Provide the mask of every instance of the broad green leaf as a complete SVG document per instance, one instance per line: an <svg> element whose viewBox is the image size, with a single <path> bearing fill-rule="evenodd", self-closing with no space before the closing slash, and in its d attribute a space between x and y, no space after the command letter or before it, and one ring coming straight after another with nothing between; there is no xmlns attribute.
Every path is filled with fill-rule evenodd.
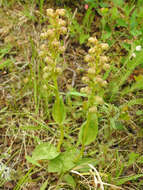
<svg viewBox="0 0 143 190"><path fill-rule="evenodd" d="M64 174L63 180L73 187L75 190L76 184L76 183L74 179L71 175L67 174L65 176Z"/></svg>
<svg viewBox="0 0 143 190"><path fill-rule="evenodd" d="M81 127L79 134L79 142L85 145L88 145L93 142L96 138L98 131L98 119L96 114L94 113L89 113L88 116L87 121L85 121Z"/></svg>
<svg viewBox="0 0 143 190"><path fill-rule="evenodd" d="M57 157L60 153L58 152L57 151L56 147L53 145L47 142L43 143L39 145L38 144L32 154L32 158L34 161L41 160L46 160L44 159L48 160L51 160Z"/></svg>
<svg viewBox="0 0 143 190"><path fill-rule="evenodd" d="M33 160L33 158L29 156L26 156L26 158L28 162L33 164L34 165L39 166L37 167L41 167L41 166L37 161Z"/></svg>
<svg viewBox="0 0 143 190"><path fill-rule="evenodd" d="M80 152L76 149L72 150L70 150L62 153L57 157L54 159L49 161L48 168L48 172L54 172L63 173L68 171L74 167L75 165L75 159L79 153Z"/></svg>
<svg viewBox="0 0 143 190"><path fill-rule="evenodd" d="M119 179L120 178L116 179L116 185L121 185L129 181L137 180L138 178L143 177L143 174L137 174L139 175L135 175L126 177Z"/></svg>
<svg viewBox="0 0 143 190"><path fill-rule="evenodd" d="M42 185L40 188L40 190L45 190L48 184L48 180L46 180Z"/></svg>
<svg viewBox="0 0 143 190"><path fill-rule="evenodd" d="M55 102L53 106L52 115L56 123L57 122L59 124L63 123L65 120L66 116L66 112L64 104L62 97L60 97L60 98L55 100Z"/></svg>

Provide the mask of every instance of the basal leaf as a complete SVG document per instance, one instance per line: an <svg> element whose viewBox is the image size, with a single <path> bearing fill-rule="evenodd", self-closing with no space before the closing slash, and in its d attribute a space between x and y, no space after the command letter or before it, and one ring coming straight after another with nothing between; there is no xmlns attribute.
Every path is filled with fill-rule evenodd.
<svg viewBox="0 0 143 190"><path fill-rule="evenodd" d="M73 187L75 190L76 184L76 183L74 179L71 175L67 174L65 176L64 174L63 180Z"/></svg>
<svg viewBox="0 0 143 190"><path fill-rule="evenodd" d="M33 158L29 156L26 156L26 158L28 162L33 164L34 165L39 166L37 167L41 167L41 166L37 161L33 160Z"/></svg>
<svg viewBox="0 0 143 190"><path fill-rule="evenodd" d="M79 134L79 142L85 145L88 145L93 142L96 138L98 131L98 119L96 114L94 113L89 113L88 116L87 121L85 121L81 127Z"/></svg>
<svg viewBox="0 0 143 190"><path fill-rule="evenodd" d="M76 149L72 150L70 150L62 153L57 157L54 159L49 161L48 168L48 172L53 172L64 173L68 171L74 167L75 166L75 162L74 164L76 156L79 154L79 151Z"/></svg>
<svg viewBox="0 0 143 190"><path fill-rule="evenodd" d="M56 147L53 145L49 143L45 142L46 143L43 143L39 145L38 144L32 154L32 158L34 161L41 160L51 160L57 157L60 153L58 152L57 151Z"/></svg>
<svg viewBox="0 0 143 190"><path fill-rule="evenodd" d="M52 115L56 123L57 122L59 124L63 123L65 120L66 116L66 112L64 104L62 97L60 97L60 98L55 100L55 102L53 106Z"/></svg>

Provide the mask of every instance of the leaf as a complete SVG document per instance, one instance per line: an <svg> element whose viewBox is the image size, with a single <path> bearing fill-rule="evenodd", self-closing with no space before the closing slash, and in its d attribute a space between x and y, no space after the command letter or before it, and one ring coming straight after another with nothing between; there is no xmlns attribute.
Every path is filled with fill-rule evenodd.
<svg viewBox="0 0 143 190"><path fill-rule="evenodd" d="M85 121L81 127L79 134L79 142L85 145L88 145L93 142L96 138L98 131L98 119L96 114L94 113L89 113L88 116L87 121Z"/></svg>
<svg viewBox="0 0 143 190"><path fill-rule="evenodd" d="M75 190L76 184L76 183L74 179L71 175L67 174L65 176L64 174L63 180L73 187Z"/></svg>
<svg viewBox="0 0 143 190"><path fill-rule="evenodd" d="M124 19L120 18L119 18L116 20L117 26L125 27L129 26L128 25Z"/></svg>
<svg viewBox="0 0 143 190"><path fill-rule="evenodd" d="M59 124L63 123L65 120L66 116L66 112L62 97L58 98L60 99L57 98L53 106L52 115L56 123L57 122Z"/></svg>
<svg viewBox="0 0 143 190"><path fill-rule="evenodd" d="M42 185L40 188L40 190L45 190L48 184L48 180L46 180Z"/></svg>
<svg viewBox="0 0 143 190"><path fill-rule="evenodd" d="M32 154L32 158L34 161L41 160L51 160L55 158L60 154L57 150L55 146L47 142L43 143L39 145L38 144Z"/></svg>
<svg viewBox="0 0 143 190"><path fill-rule="evenodd" d="M28 162L33 164L34 165L39 166L37 167L41 167L41 166L37 161L33 160L33 158L29 156L26 156L26 158Z"/></svg>
<svg viewBox="0 0 143 190"><path fill-rule="evenodd" d="M128 165L129 166L135 163L137 159L139 156L139 154L132 152L129 154L129 158Z"/></svg>
<svg viewBox="0 0 143 190"><path fill-rule="evenodd" d="M75 166L75 162L74 164L76 156L80 153L79 152L77 149L72 149L74 150L71 150L61 153L59 156L54 159L50 161L49 160L48 168L48 172L53 172L64 173L68 171L74 167Z"/></svg>
<svg viewBox="0 0 143 190"><path fill-rule="evenodd" d="M119 179L120 178L116 179L116 185L121 185L129 181L135 180L141 177L143 177L143 174L137 174L139 175L135 175L126 177Z"/></svg>
<svg viewBox="0 0 143 190"><path fill-rule="evenodd" d="M82 97L87 97L87 94L82 93L75 91L70 91L72 92L68 92L67 95L68 96L73 96L71 95L75 96Z"/></svg>

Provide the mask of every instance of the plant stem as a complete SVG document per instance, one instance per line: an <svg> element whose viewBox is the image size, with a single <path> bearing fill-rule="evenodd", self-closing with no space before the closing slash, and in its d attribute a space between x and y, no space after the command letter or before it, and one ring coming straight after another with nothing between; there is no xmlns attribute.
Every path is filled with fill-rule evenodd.
<svg viewBox="0 0 143 190"><path fill-rule="evenodd" d="M60 153L60 149L63 142L64 136L64 127L61 123L60 128L61 135L60 133L60 138L57 148L57 149Z"/></svg>

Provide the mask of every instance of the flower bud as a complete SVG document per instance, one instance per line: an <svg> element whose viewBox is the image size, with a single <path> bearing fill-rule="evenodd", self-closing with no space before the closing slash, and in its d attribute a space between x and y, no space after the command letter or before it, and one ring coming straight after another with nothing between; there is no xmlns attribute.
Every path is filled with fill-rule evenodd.
<svg viewBox="0 0 143 190"><path fill-rule="evenodd" d="M59 48L60 44L60 42L56 40L55 40L51 43L54 47Z"/></svg>
<svg viewBox="0 0 143 190"><path fill-rule="evenodd" d="M54 33L54 29L48 29L46 33L47 36L53 36Z"/></svg>
<svg viewBox="0 0 143 190"><path fill-rule="evenodd" d="M44 51L40 51L39 53L39 57L44 57L45 56L45 52Z"/></svg>
<svg viewBox="0 0 143 190"><path fill-rule="evenodd" d="M95 96L94 99L97 104L103 104L104 102L103 98L99 96Z"/></svg>
<svg viewBox="0 0 143 190"><path fill-rule="evenodd" d="M42 44L40 47L41 50L45 50L46 48L46 44Z"/></svg>
<svg viewBox="0 0 143 190"><path fill-rule="evenodd" d="M26 77L27 78L23 78L25 79L23 80L25 84L28 83L29 79Z"/></svg>
<svg viewBox="0 0 143 190"><path fill-rule="evenodd" d="M67 28L63 26L63 27L60 28L60 33L65 34L67 33Z"/></svg>
<svg viewBox="0 0 143 190"><path fill-rule="evenodd" d="M90 54L94 54L96 52L96 48L94 47L93 47L89 49L88 52Z"/></svg>
<svg viewBox="0 0 143 190"><path fill-rule="evenodd" d="M47 66L46 65L43 69L43 72L47 72L49 70Z"/></svg>
<svg viewBox="0 0 143 190"><path fill-rule="evenodd" d="M80 89L80 92L83 93L90 94L91 93L91 89L87 86L85 87Z"/></svg>
<svg viewBox="0 0 143 190"><path fill-rule="evenodd" d="M90 37L88 40L89 43L96 44L98 41L96 37Z"/></svg>
<svg viewBox="0 0 143 190"><path fill-rule="evenodd" d="M95 79L95 82L97 82L101 84L103 81L103 79L99 76L98 75Z"/></svg>
<svg viewBox="0 0 143 190"><path fill-rule="evenodd" d="M101 43L100 45L102 49L103 50L107 50L109 47L110 46L106 43Z"/></svg>
<svg viewBox="0 0 143 190"><path fill-rule="evenodd" d="M106 87L108 83L106 82L108 81L104 81L100 84L104 87Z"/></svg>
<svg viewBox="0 0 143 190"><path fill-rule="evenodd" d="M85 83L88 83L89 82L89 78L87 77L82 77L82 81Z"/></svg>
<svg viewBox="0 0 143 190"><path fill-rule="evenodd" d="M136 51L141 51L141 45L137 45L139 46L136 46Z"/></svg>
<svg viewBox="0 0 143 190"><path fill-rule="evenodd" d="M93 61L93 57L91 55L87 54L84 59L87 63L88 62Z"/></svg>
<svg viewBox="0 0 143 190"><path fill-rule="evenodd" d="M57 9L56 12L57 15L64 16L66 12L65 9Z"/></svg>
<svg viewBox="0 0 143 190"><path fill-rule="evenodd" d="M47 16L53 17L54 15L54 10L52 9L48 9L46 10Z"/></svg>
<svg viewBox="0 0 143 190"><path fill-rule="evenodd" d="M43 39L47 37L47 34L48 33L44 32L40 34L40 38L41 38Z"/></svg>
<svg viewBox="0 0 143 190"><path fill-rule="evenodd" d="M88 70L88 74L93 74L93 76L96 72L94 68L89 68Z"/></svg>
<svg viewBox="0 0 143 190"><path fill-rule="evenodd" d="M52 64L53 62L54 61L50 58L52 57L46 56L44 60L47 64Z"/></svg>
<svg viewBox="0 0 143 190"><path fill-rule="evenodd" d="M97 111L97 107L95 106L91 106L93 107L89 108L89 112L92 113L96 113Z"/></svg>
<svg viewBox="0 0 143 190"><path fill-rule="evenodd" d="M59 19L58 22L59 25L62 26L66 26L66 22L62 19Z"/></svg>
<svg viewBox="0 0 143 190"><path fill-rule="evenodd" d="M47 85L45 85L47 84L43 85L43 89L46 90L47 90Z"/></svg>
<svg viewBox="0 0 143 190"><path fill-rule="evenodd" d="M43 75L43 79L47 79L49 76L49 75L46 71Z"/></svg>
<svg viewBox="0 0 143 190"><path fill-rule="evenodd" d="M59 52L63 52L61 53L65 52L66 49L65 46L61 46L59 50L61 51Z"/></svg>
<svg viewBox="0 0 143 190"><path fill-rule="evenodd" d="M55 70L55 73L60 74L62 74L62 68L61 67L57 67Z"/></svg>
<svg viewBox="0 0 143 190"><path fill-rule="evenodd" d="M108 61L108 60L107 56L101 56L100 58L100 62L103 63L109 62Z"/></svg>
<svg viewBox="0 0 143 190"><path fill-rule="evenodd" d="M103 66L104 71L105 70L108 70L110 67L110 65L105 63Z"/></svg>

